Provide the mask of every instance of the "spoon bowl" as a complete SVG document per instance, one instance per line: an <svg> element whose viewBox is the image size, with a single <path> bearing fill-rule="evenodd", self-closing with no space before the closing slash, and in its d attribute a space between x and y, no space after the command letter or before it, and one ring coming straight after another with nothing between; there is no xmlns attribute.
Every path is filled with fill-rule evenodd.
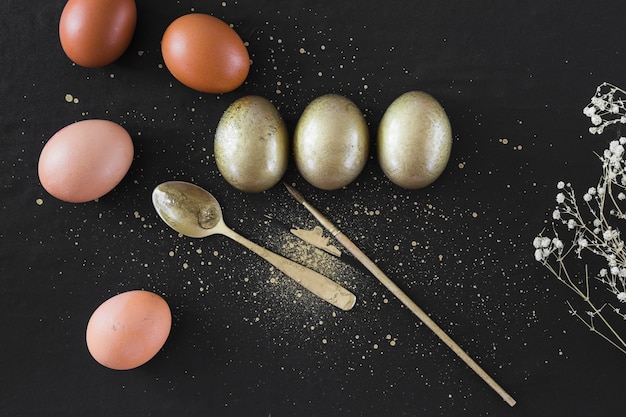
<svg viewBox="0 0 626 417"><path fill-rule="evenodd" d="M186 182L173 181L160 184L154 190L152 196L152 202L161 219L173 229L183 235L194 238L203 238L220 232L217 226L223 223L222 211L218 201L212 194L200 187Z"/></svg>
<svg viewBox="0 0 626 417"><path fill-rule="evenodd" d="M269 262L282 272L319 297L343 310L350 310L356 303L355 295L327 277L317 272L274 253L249 240L228 227L224 222L220 205L213 195L201 187L190 183L178 181L171 181L160 184L153 190L152 197L153 206L162 220L174 230L185 236L195 238L203 238L215 234L219 234L229 237L263 258Z"/></svg>

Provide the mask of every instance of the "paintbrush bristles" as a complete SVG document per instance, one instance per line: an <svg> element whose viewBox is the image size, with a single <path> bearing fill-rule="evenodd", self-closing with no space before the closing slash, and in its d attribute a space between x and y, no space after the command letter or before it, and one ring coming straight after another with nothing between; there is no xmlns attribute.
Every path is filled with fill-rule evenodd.
<svg viewBox="0 0 626 417"><path fill-rule="evenodd" d="M285 182L283 182L283 184L289 192L299 203L303 204L305 201L304 197L299 193L296 189Z"/></svg>

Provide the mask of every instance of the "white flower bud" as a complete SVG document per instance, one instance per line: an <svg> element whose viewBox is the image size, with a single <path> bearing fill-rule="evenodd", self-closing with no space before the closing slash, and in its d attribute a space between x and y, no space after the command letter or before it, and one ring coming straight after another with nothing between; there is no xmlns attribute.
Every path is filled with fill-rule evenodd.
<svg viewBox="0 0 626 417"><path fill-rule="evenodd" d="M540 262L544 260L543 253L542 249L536 249L534 253L535 259L535 260Z"/></svg>

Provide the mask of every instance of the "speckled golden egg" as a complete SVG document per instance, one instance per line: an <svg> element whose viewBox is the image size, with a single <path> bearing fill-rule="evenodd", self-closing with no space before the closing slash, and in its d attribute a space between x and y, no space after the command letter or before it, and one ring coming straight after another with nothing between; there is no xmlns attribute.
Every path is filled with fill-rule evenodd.
<svg viewBox="0 0 626 417"><path fill-rule="evenodd" d="M356 179L363 169L367 161L369 149L369 134L367 124L360 109L350 100L342 96L331 94L327 94L312 101L305 109L296 126L293 143L295 163L300 173L311 185L324 190L334 190L344 187Z"/></svg>
<svg viewBox="0 0 626 417"><path fill-rule="evenodd" d="M216 132L214 144L214 153L217 166L219 171L226 181L239 190L250 192L260 192L268 189L275 185L282 177L287 168L289 159L289 137L286 125L275 106L265 98L258 96L245 96L232 103L224 113L219 122Z"/></svg>
<svg viewBox="0 0 626 417"><path fill-rule="evenodd" d="M399 96L386 110L379 126L377 144L378 161L383 172L396 185L409 189L417 189L425 187L432 183L442 174L450 158L452 143L452 134L449 120L444 110L437 100L427 93L418 91L412 91Z"/></svg>

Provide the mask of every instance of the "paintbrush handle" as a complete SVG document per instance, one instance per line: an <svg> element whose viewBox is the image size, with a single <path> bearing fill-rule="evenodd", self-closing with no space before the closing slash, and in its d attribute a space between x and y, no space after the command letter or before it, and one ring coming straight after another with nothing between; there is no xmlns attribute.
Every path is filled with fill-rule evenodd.
<svg viewBox="0 0 626 417"><path fill-rule="evenodd" d="M314 217L360 262L391 292L430 329L461 359L511 406L515 405L516 401L490 376L442 329L416 304L368 257L346 236L331 222L306 200L300 201Z"/></svg>

